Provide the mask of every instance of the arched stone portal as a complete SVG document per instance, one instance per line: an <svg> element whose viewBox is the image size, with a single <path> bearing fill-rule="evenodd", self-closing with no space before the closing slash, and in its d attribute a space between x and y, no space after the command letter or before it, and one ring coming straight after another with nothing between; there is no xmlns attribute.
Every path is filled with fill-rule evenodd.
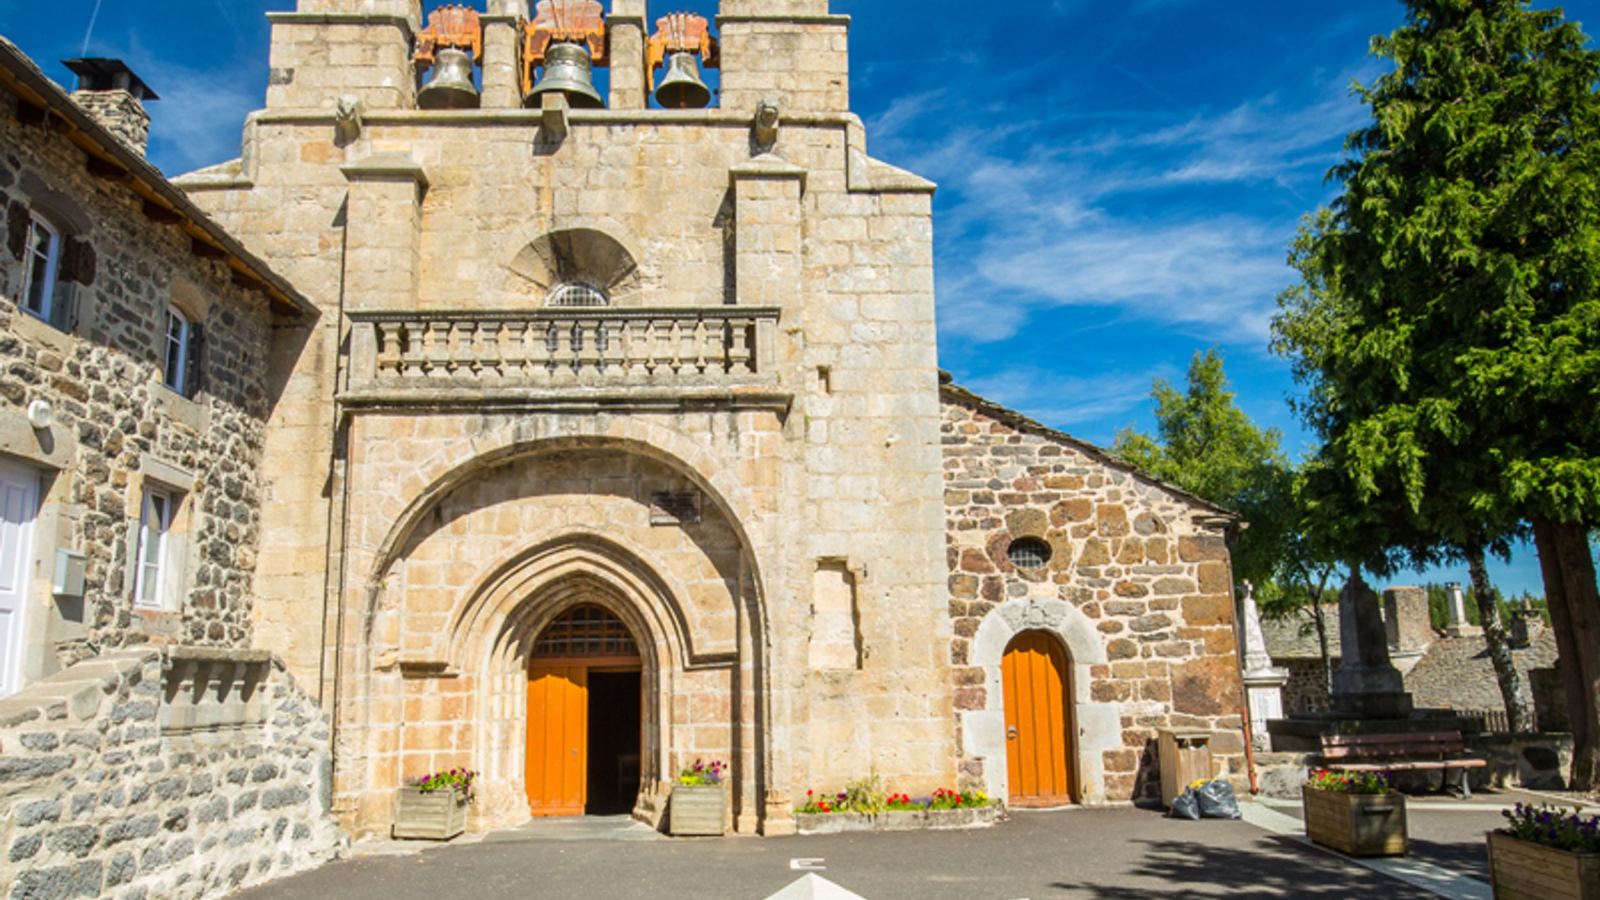
<svg viewBox="0 0 1600 900"><path fill-rule="evenodd" d="M986 687L984 709L961 713L964 750L968 755L983 760L987 792L1002 799L1013 794L1007 763L1006 703L1003 668L1007 651L1018 637L1029 633L1047 635L1064 649L1067 715L1072 731L1066 763L1076 802L1092 806L1105 804L1103 751L1121 747L1121 726L1116 704L1094 702L1090 690L1093 667L1107 665L1106 651L1094 623L1073 605L1055 599L1023 598L1000 605L987 615L972 642L972 663L983 668Z"/></svg>
<svg viewBox="0 0 1600 900"><path fill-rule="evenodd" d="M676 768L698 757L726 759L733 768L731 808L740 829L757 827L769 765L762 744L762 603L749 548L723 504L681 471L654 458L598 447L569 447L502 460L459 482L418 515L378 585L368 625L372 693L363 708L373 712L360 741L379 757L392 745L392 761L374 760L363 794L390 793L401 779L462 765L481 772L473 828L519 823L530 815L527 748L530 668L541 633L577 607L594 607L621 622L637 644L641 725L637 816L658 822ZM663 495L693 498L694 515L662 516ZM384 708L399 708L395 722L383 721Z"/></svg>

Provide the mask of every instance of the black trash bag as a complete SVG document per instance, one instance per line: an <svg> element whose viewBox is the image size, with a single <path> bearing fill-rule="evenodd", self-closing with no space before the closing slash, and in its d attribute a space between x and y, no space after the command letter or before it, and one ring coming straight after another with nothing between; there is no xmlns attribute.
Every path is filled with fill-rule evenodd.
<svg viewBox="0 0 1600 900"><path fill-rule="evenodd" d="M1198 821L1202 818L1200 802L1196 793L1192 788L1186 788L1180 796L1174 799L1168 813L1168 817Z"/></svg>
<svg viewBox="0 0 1600 900"><path fill-rule="evenodd" d="M1199 788L1196 794L1200 815L1205 818L1225 819L1236 820L1241 818L1241 813L1230 783L1223 780L1213 780Z"/></svg>

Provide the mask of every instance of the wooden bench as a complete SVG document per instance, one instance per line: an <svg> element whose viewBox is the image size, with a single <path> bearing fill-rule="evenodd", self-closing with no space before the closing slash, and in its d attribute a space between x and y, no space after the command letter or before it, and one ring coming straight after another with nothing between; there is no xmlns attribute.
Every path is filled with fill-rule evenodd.
<svg viewBox="0 0 1600 900"><path fill-rule="evenodd" d="M1328 735L1321 738L1322 756L1329 769L1357 772L1384 772L1444 770L1446 785L1450 769L1461 770L1460 784L1464 798L1471 798L1469 769L1487 767L1487 759L1468 756L1462 735L1459 731L1408 734L1344 735Z"/></svg>

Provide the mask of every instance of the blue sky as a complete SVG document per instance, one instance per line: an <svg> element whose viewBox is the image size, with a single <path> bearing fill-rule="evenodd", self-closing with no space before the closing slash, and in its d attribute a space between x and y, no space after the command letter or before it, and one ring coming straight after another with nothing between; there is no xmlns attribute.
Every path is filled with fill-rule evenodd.
<svg viewBox="0 0 1600 900"><path fill-rule="evenodd" d="M1305 437L1284 402L1294 389L1285 364L1266 349L1274 297L1294 279L1283 260L1300 217L1332 198L1323 176L1340 157L1343 136L1366 119L1349 86L1383 71L1367 52L1370 36L1399 26L1404 8L1395 0L1288 3L1264 0L1032 0L989 7L953 0L833 0L833 11L852 14L852 104L868 124L871 154L939 181L936 227L942 365L978 392L1088 440L1108 444L1121 427L1152 428L1149 392L1153 378L1180 380L1194 351L1215 346L1225 353L1241 406L1258 422L1280 428L1293 455L1306 450ZM173 174L236 156L242 119L265 98L269 30L263 12L293 8L293 0L104 0L89 53L124 57L164 98L154 105L153 160ZM0 30L65 83L71 78L55 61L79 54L95 0L0 1ZM1541 589L1532 551L1495 573L1504 590ZM1600 0L1565 3L1569 17L1600 27ZM652 3L652 14L687 8L713 16L712 0ZM1428 577L1464 580L1465 571L1444 571Z"/></svg>

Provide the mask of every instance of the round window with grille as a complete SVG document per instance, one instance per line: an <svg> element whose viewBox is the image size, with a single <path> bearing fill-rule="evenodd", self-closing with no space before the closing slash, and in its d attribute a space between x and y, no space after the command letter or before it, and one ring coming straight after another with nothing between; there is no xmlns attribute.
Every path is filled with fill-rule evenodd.
<svg viewBox="0 0 1600 900"><path fill-rule="evenodd" d="M1024 569L1040 568L1047 565L1052 555L1052 551L1048 543L1036 537L1024 537L1012 541L1007 552L1008 558L1014 566Z"/></svg>
<svg viewBox="0 0 1600 900"><path fill-rule="evenodd" d="M604 307L608 306L608 299L604 293L591 285L579 282L574 282L561 285L554 290L550 296L549 305L554 307L585 308Z"/></svg>

